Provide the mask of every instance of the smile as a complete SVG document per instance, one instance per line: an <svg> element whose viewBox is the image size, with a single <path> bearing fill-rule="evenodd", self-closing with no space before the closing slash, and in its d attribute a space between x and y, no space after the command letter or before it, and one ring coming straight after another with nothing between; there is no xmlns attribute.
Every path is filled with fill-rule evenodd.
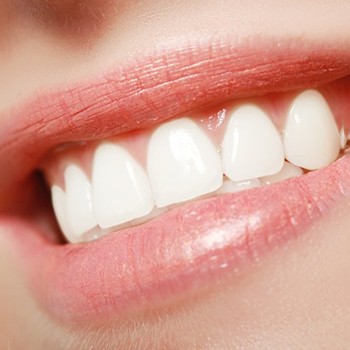
<svg viewBox="0 0 350 350"><path fill-rule="evenodd" d="M13 242L37 299L47 312L62 321L87 322L92 319L110 319L119 311L131 312L170 303L185 291L197 291L228 273L240 273L273 249L300 235L317 220L327 215L350 191L350 160L347 150L350 116L350 53L338 48L321 48L314 44L297 41L277 42L253 40L233 45L217 39L207 43L185 44L182 49L158 50L128 65L102 75L93 81L47 93L20 106L0 135L0 168L5 169L0 186L0 224ZM42 205L48 197L43 181L51 191L52 211L47 214Z"/></svg>

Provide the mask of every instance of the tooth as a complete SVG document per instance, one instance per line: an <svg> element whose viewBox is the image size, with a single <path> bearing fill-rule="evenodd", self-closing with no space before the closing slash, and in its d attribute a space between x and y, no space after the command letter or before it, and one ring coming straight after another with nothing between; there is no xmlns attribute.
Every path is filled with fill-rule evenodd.
<svg viewBox="0 0 350 350"><path fill-rule="evenodd" d="M274 174L280 171L283 165L284 159L284 152L281 137L275 126L263 110L254 105L248 104L240 107L234 111L230 119L222 144L223 166L225 175L234 181L238 182Z"/></svg>
<svg viewBox="0 0 350 350"><path fill-rule="evenodd" d="M345 149L346 147L347 142L347 138L344 127L343 126L340 130L339 135L340 133L340 147L341 149Z"/></svg>
<svg viewBox="0 0 350 350"><path fill-rule="evenodd" d="M148 215L138 219L133 220L131 223L132 226L136 226L149 221L158 216L168 211L167 207L161 208L159 208L155 207Z"/></svg>
<svg viewBox="0 0 350 350"><path fill-rule="evenodd" d="M229 179L225 179L222 185L216 192L216 194L235 193L243 190L248 189L259 187L261 186L261 183L259 179L253 179L245 181L239 182L233 182L233 181Z"/></svg>
<svg viewBox="0 0 350 350"><path fill-rule="evenodd" d="M285 162L280 172L274 175L261 178L260 180L262 184L268 185L279 182L296 177L302 175L303 175L303 170L299 167L298 167L293 164L286 162Z"/></svg>
<svg viewBox="0 0 350 350"><path fill-rule="evenodd" d="M69 165L65 170L64 174L66 191L66 200L68 224L71 232L76 238L98 225L93 213L91 183L83 171L77 165Z"/></svg>
<svg viewBox="0 0 350 350"><path fill-rule="evenodd" d="M340 136L331 110L323 96L318 92L314 90L308 90L301 93L294 101L291 106L286 122L284 134L284 145L287 160L300 167L310 170L315 170L326 166L333 162L338 156L340 149Z"/></svg>
<svg viewBox="0 0 350 350"><path fill-rule="evenodd" d="M150 140L148 151L148 172L153 192L154 199L157 207L163 207L172 204L189 200L214 191L220 187L222 183L222 169L218 153L211 141L197 125L189 119L183 118L161 125L153 134Z"/></svg>
<svg viewBox="0 0 350 350"><path fill-rule="evenodd" d="M76 239L71 233L68 224L67 212L66 199L66 195L64 191L59 186L55 185L54 184L51 188L51 196L55 215L62 232L69 241L76 241Z"/></svg>
<svg viewBox="0 0 350 350"><path fill-rule="evenodd" d="M93 164L92 182L93 186L93 199L95 215L98 223L101 228L107 228L121 224L146 215L152 211L154 204L148 178L144 170L125 149L116 144L106 143L99 146L95 152Z"/></svg>

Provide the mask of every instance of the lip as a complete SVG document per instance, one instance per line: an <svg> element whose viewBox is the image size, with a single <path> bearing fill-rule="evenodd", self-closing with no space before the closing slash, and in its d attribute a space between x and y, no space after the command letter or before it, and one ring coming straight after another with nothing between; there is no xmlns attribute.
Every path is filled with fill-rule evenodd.
<svg viewBox="0 0 350 350"><path fill-rule="evenodd" d="M0 198L9 198L4 194L26 178L48 152L57 145L71 142L105 138L132 130L143 128L192 111L210 107L213 103L217 105L234 99L249 96L256 96L278 91L286 91L319 86L349 74L350 70L350 54L349 45L316 43L298 39L278 40L259 38L252 38L235 43L213 37L204 42L195 40L175 43L164 48L159 48L150 53L121 64L115 70L102 73L92 81L75 84L42 94L28 102L0 115L0 119L4 120L0 133L0 169L6 169L0 180Z"/></svg>
<svg viewBox="0 0 350 350"><path fill-rule="evenodd" d="M225 195L187 204L138 227L115 232L89 244L59 246L44 239L37 227L5 215L0 218L0 228L12 237L26 276L36 298L51 315L64 322L87 322L98 319L109 319L117 314L163 304L191 290L197 290L234 269L242 269L273 248L288 241L303 232L316 220L326 215L350 192L350 157L346 155L329 167L283 183L230 195ZM260 40L258 45L251 40L243 45L234 45L219 41L186 46L182 48L162 50L101 77L94 81L41 96L20 108L20 112L6 121L0 132L0 167L8 170L1 178L0 191L2 198L9 199L7 189L12 193L52 147L67 142L102 138L154 124L192 110L210 106L214 100L217 104L235 98L321 85L348 74L350 70L350 52L334 47L323 48L316 44L290 40L281 42Z"/></svg>
<svg viewBox="0 0 350 350"><path fill-rule="evenodd" d="M6 228L6 233L16 241L18 255L34 294L47 312L63 323L82 324L99 321L103 322L132 312L164 306L181 297L199 291L228 274L238 274L273 249L284 245L307 230L315 221L327 215L350 193L350 155L345 155L329 167L274 185L216 197L196 202L180 207L141 226L112 233L94 242L77 245L61 245L49 244L35 228L20 221L1 219L1 225Z"/></svg>

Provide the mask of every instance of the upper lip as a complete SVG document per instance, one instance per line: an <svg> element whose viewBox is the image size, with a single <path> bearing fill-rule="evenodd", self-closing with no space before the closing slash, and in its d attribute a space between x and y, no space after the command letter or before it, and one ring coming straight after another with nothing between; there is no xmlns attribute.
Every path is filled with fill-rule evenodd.
<svg viewBox="0 0 350 350"><path fill-rule="evenodd" d="M99 241L82 246L54 247L31 235L31 229L2 218L2 225L12 226L12 231L24 230L27 244L22 244L24 263L44 304L61 318L82 319L107 315L137 299L140 303L156 301L158 295L172 295L182 288L201 281L203 275L210 276L227 269L247 258L252 259L263 250L284 240L309 224L350 188L350 184L341 183L349 168L349 158L345 157L333 166L287 183L233 195L213 198L179 208L145 225L105 237ZM318 44L296 40L278 41L257 39L235 45L219 40L212 40L206 44L197 42L180 48L161 50L152 55L127 64L90 82L43 95L21 107L18 114L7 119L0 132L0 168L7 170L1 174L0 197L10 188L15 188L38 164L45 154L58 145L69 142L102 138L154 124L187 112L240 97L320 85L350 73L350 51L343 48L329 46L325 49ZM320 177L327 183L320 189Z"/></svg>
<svg viewBox="0 0 350 350"><path fill-rule="evenodd" d="M77 84L51 92L42 94L25 104L17 108L18 112L6 119L7 113L0 118L5 120L0 131L0 168L7 171L2 173L0 185L0 197L5 198L6 190L18 185L38 164L45 154L55 146L70 142L103 138L148 126L185 113L240 97L261 95L270 92L317 86L350 74L350 51L343 47L329 45L326 47L316 43L296 40L271 40L256 38L234 44L213 38L206 43L200 42L188 43L184 46L168 47L145 57L119 66L116 70L105 73L90 82Z"/></svg>

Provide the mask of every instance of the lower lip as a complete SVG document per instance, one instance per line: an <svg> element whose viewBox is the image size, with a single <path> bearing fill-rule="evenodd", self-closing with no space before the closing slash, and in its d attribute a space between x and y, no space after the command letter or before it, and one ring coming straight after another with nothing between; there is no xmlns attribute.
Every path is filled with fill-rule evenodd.
<svg viewBox="0 0 350 350"><path fill-rule="evenodd" d="M184 205L141 226L110 234L95 242L79 245L56 245L48 243L29 225L1 218L0 227L12 233L30 285L39 302L50 315L63 322L80 323L111 319L117 315L166 304L187 293L199 290L234 270L239 272L274 248L282 245L304 232L317 220L328 214L342 199L350 194L350 155L345 155L329 167L282 183L233 194L224 195Z"/></svg>

